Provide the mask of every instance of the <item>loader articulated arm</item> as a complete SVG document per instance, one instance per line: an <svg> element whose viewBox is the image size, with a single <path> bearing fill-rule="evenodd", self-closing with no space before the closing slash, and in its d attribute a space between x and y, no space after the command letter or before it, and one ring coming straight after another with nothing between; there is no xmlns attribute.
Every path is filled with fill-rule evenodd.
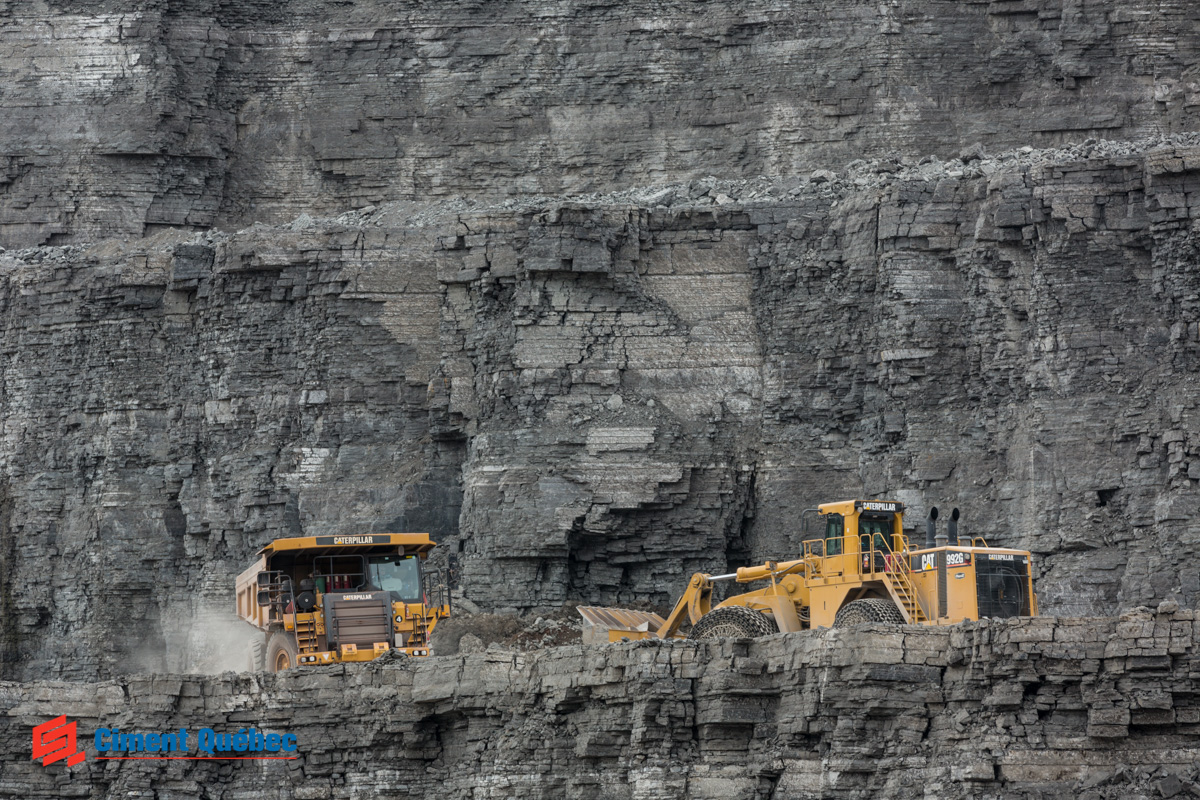
<svg viewBox="0 0 1200 800"><path fill-rule="evenodd" d="M771 578L775 579L803 570L806 563L805 558L792 561L778 563L770 561L756 567L741 567L734 573L714 576L704 573L695 573L691 578L686 589L663 624L655 633L656 638L667 639L674 637L683 621L685 610L689 621L693 625L712 610L712 590L715 583L734 580L739 583L747 583Z"/></svg>
<svg viewBox="0 0 1200 800"><path fill-rule="evenodd" d="M730 605L746 606L774 616L780 631L800 630L804 625L797 613L797 603L807 605L807 594L803 587L803 577L820 572L813 558L808 558L784 562L769 562L756 566L739 568L735 573L715 575L699 572L692 575L685 590L666 619L653 612L603 607L578 606L577 610L583 620L583 642L590 643L626 641L651 637L661 639L685 638L678 633L685 619L693 626L713 610L713 588L716 583L731 581L742 583L770 580L770 585L757 591L740 594L725 600L718 607Z"/></svg>
<svg viewBox="0 0 1200 800"><path fill-rule="evenodd" d="M692 576L684 593L679 599L662 626L654 633L658 639L670 639L676 634L683 620L685 611L691 624L698 622L700 618L711 610L712 589L714 581L733 579L734 575L713 576L698 572Z"/></svg>
<svg viewBox="0 0 1200 800"><path fill-rule="evenodd" d="M806 563L806 559L798 559L793 561L779 562L769 561L761 565L750 567L740 567L736 573L736 579L738 583L747 583L770 578L778 578L801 571Z"/></svg>

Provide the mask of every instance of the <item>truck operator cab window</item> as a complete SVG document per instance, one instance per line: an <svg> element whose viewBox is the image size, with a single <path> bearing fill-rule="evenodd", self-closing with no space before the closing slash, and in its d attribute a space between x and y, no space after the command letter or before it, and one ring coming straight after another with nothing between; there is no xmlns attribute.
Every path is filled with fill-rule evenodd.
<svg viewBox="0 0 1200 800"><path fill-rule="evenodd" d="M391 592L396 599L406 602L420 602L422 598L419 561L417 557L394 555L390 556L374 556L369 559L369 584L375 588Z"/></svg>

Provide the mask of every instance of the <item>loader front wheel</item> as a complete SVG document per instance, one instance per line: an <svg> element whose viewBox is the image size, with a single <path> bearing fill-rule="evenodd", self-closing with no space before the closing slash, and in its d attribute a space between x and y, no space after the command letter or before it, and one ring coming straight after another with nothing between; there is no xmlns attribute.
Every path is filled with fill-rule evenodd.
<svg viewBox="0 0 1200 800"><path fill-rule="evenodd" d="M867 598L849 602L837 612L832 627L839 628L871 623L905 624L905 620L900 611L891 600L880 598Z"/></svg>
<svg viewBox="0 0 1200 800"><path fill-rule="evenodd" d="M728 606L716 609L705 615L693 626L687 638L694 640L708 640L726 637L749 638L771 635L780 632L774 618L766 614L744 606Z"/></svg>
<svg viewBox="0 0 1200 800"><path fill-rule="evenodd" d="M274 673L281 672L296 666L298 653L296 645L292 638L285 633L277 633L272 636L267 649L267 660L266 665L269 672Z"/></svg>

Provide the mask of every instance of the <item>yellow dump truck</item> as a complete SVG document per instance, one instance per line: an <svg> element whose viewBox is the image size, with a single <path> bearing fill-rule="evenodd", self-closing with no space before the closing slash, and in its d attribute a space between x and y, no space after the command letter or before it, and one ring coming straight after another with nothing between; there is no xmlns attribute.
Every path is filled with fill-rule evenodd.
<svg viewBox="0 0 1200 800"><path fill-rule="evenodd" d="M803 513L802 558L784 562L770 562L723 575L696 573L666 619L649 612L597 607L580 607L585 642L651 638L713 638L723 636L757 636L831 626L839 627L869 622L947 625L969 620L1037 615L1037 602L1032 583L1030 552L1021 550L989 547L981 538L963 539L958 536L959 511L954 510L945 536L936 534L937 508L930 509L924 547L912 548L903 528L904 504L896 501L850 500L825 504ZM724 582L750 583L768 581L765 587L733 596L713 605L714 586ZM809 536L807 523L815 513L820 535ZM687 634L680 633L685 621L691 626Z"/></svg>
<svg viewBox="0 0 1200 800"><path fill-rule="evenodd" d="M450 616L451 608L446 571L428 569L425 562L435 545L427 533L379 533L375 534L314 536L277 539L260 550L254 563L236 578L237 614L262 632L250 645L248 668L276 672L297 666L369 661L393 649L411 656L428 656L430 635L438 621Z"/></svg>

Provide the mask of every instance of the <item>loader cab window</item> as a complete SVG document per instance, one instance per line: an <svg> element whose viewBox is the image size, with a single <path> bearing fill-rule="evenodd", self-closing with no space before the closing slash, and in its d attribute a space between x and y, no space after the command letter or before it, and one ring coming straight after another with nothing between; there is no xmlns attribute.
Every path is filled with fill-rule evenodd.
<svg viewBox="0 0 1200 800"><path fill-rule="evenodd" d="M840 555L843 551L843 547L842 538L844 534L844 519L842 515L834 514L829 514L826 518L825 543L825 555L828 556Z"/></svg>
<svg viewBox="0 0 1200 800"><path fill-rule="evenodd" d="M870 515L862 514L859 519L859 530L861 547L864 552L872 547L877 551L891 552L893 529L893 518L891 514Z"/></svg>
<svg viewBox="0 0 1200 800"><path fill-rule="evenodd" d="M369 558L369 582L373 587L391 592L395 599L407 602L420 602L422 597L419 561L415 556L390 555L392 556L377 556Z"/></svg>

